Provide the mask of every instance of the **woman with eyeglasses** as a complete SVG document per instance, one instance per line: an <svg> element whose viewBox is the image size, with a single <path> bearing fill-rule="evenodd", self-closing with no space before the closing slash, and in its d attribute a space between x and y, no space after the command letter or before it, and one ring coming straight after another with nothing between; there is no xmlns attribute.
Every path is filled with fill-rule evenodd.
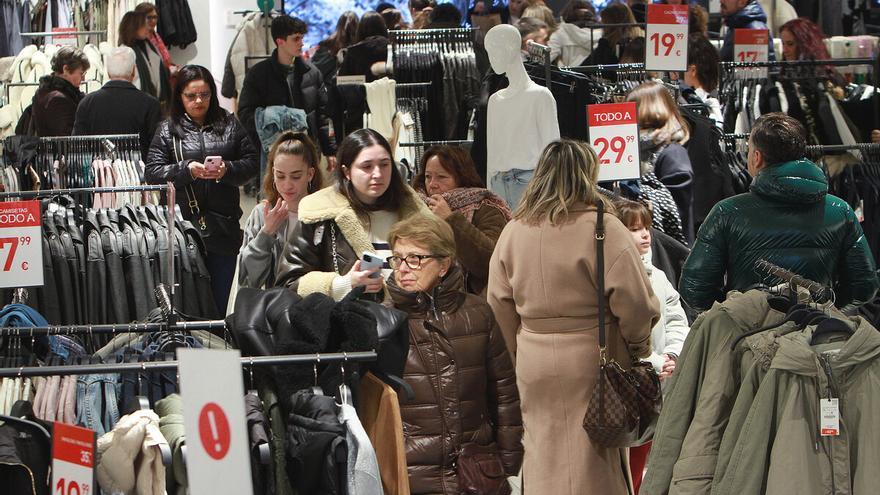
<svg viewBox="0 0 880 495"><path fill-rule="evenodd" d="M118 39L118 44L128 46L135 50L137 74L134 84L141 90L157 98L166 112L170 93L170 72L156 47L148 40L150 31L146 14L142 12L132 11L126 13L120 21Z"/></svg>
<svg viewBox="0 0 880 495"><path fill-rule="evenodd" d="M410 346L404 376L416 393L415 399L400 402L411 494L461 494L456 466L457 456L468 443L487 448L496 464L485 466L508 476L517 475L522 457L522 424L514 368L491 309L483 298L465 292L462 270L456 264L456 239L449 224L433 215L415 215L394 225L388 237L393 255L387 259L394 272L388 288L395 307L409 314Z"/></svg>
<svg viewBox="0 0 880 495"><path fill-rule="evenodd" d="M159 125L150 147L145 168L145 178L148 183L159 184L172 181L176 189L176 200L184 219L190 221L199 231L205 243L207 267L210 274L214 301L221 312L226 309L242 237L239 221L241 216L239 188L255 176L259 167L259 156L244 128L237 118L220 107L214 79L206 68L195 65L186 65L180 69L172 101L171 116Z"/></svg>
<svg viewBox="0 0 880 495"><path fill-rule="evenodd" d="M155 4L148 2L142 2L135 7L134 11L143 13L146 17L149 32L148 41L156 48L164 63L168 68L172 77L172 86L174 81L174 77L179 69L179 67L173 63L168 49L157 29L159 20L159 14Z"/></svg>

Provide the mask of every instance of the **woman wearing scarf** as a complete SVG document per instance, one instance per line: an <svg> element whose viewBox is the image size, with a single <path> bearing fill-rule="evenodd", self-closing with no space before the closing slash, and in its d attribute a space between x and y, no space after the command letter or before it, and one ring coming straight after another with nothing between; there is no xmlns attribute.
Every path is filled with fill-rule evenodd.
<svg viewBox="0 0 880 495"><path fill-rule="evenodd" d="M421 159L420 170L413 183L434 214L443 219L451 226L455 235L456 249L459 254L459 262L464 272L466 291L475 294L484 294L488 278L489 261L501 232L511 217L511 211L503 199L486 189L478 175L470 155L462 149L451 146L434 146L425 151Z"/></svg>
<svg viewBox="0 0 880 495"><path fill-rule="evenodd" d="M118 44L131 47L135 51L136 57L137 78L135 84L139 89L157 98L162 106L163 110L167 109L170 96L170 77L169 70L158 51L148 40L150 32L146 14L133 11L125 14L120 23Z"/></svg>

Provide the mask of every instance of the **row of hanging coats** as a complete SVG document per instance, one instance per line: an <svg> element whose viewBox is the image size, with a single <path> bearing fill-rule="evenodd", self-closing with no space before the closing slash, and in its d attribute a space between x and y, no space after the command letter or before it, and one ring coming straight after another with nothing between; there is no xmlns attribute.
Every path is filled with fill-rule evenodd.
<svg viewBox="0 0 880 495"><path fill-rule="evenodd" d="M726 300L697 318L686 341L675 374L667 381L663 409L656 427L646 475L639 491L644 495L675 493L726 495L791 494L808 495L875 493L876 487L876 466L880 465L880 332L862 317L847 317L829 304L816 304L802 291L793 302L791 296L777 296L759 289L743 293L731 292Z"/></svg>

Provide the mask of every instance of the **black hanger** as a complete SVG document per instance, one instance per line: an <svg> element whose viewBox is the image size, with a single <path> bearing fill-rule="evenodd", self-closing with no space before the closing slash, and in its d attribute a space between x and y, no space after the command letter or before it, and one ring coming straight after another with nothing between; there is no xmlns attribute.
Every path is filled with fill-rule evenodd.
<svg viewBox="0 0 880 495"><path fill-rule="evenodd" d="M854 329L844 321L836 318L828 317L817 324L810 341L811 344L817 344L816 338L820 336L824 336L836 334L845 334L847 339L855 333Z"/></svg>

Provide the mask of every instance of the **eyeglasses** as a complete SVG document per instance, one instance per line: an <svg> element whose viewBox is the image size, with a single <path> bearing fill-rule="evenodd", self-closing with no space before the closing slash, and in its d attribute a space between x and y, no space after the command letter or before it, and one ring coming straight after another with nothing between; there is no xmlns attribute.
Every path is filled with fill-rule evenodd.
<svg viewBox="0 0 880 495"><path fill-rule="evenodd" d="M391 256L385 259L393 270L399 269L403 261L405 261L408 267L413 270L421 268L422 260L427 259L441 259L447 257L442 255L431 255L411 254L405 257L395 256Z"/></svg>
<svg viewBox="0 0 880 495"><path fill-rule="evenodd" d="M202 92L200 93L183 93L184 98L190 101L195 101L198 99L205 100L209 100L213 94L210 92Z"/></svg>
<svg viewBox="0 0 880 495"><path fill-rule="evenodd" d="M157 15L149 15L145 17L148 18L146 19L152 21L154 20L158 20L159 18L159 16Z"/></svg>

